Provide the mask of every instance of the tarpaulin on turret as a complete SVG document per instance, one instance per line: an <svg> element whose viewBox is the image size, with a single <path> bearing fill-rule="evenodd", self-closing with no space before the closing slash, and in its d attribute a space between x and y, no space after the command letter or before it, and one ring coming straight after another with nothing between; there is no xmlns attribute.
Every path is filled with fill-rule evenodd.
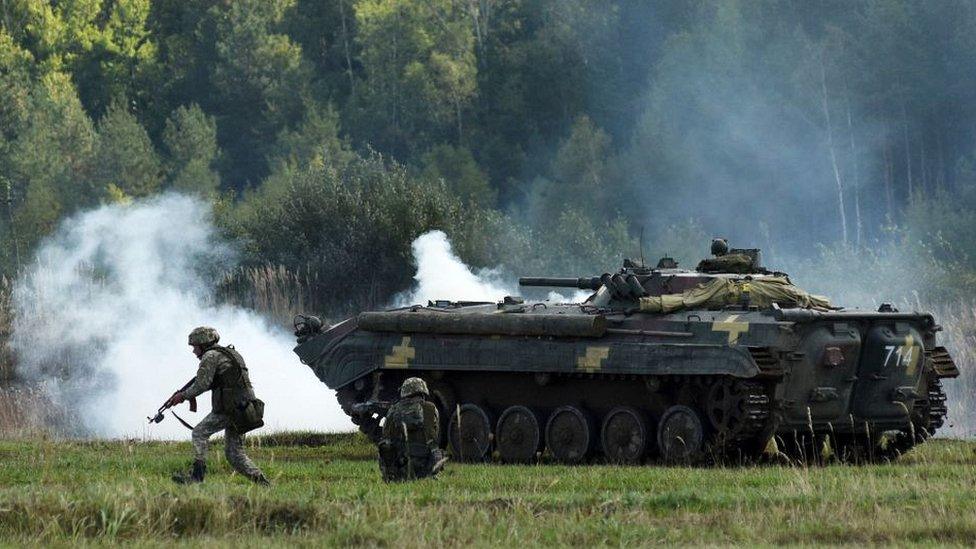
<svg viewBox="0 0 976 549"><path fill-rule="evenodd" d="M705 259L699 262L696 270L700 272L711 273L728 273L749 274L757 272L757 268L752 258L745 254L737 253L733 253Z"/></svg>
<svg viewBox="0 0 976 549"><path fill-rule="evenodd" d="M640 311L652 313L669 313L678 310L696 308L716 308L732 305L745 304L763 309L770 308L775 303L782 307L794 307L826 310L832 308L827 298L810 294L790 283L787 277L764 277L752 279L717 278L680 293L640 298Z"/></svg>

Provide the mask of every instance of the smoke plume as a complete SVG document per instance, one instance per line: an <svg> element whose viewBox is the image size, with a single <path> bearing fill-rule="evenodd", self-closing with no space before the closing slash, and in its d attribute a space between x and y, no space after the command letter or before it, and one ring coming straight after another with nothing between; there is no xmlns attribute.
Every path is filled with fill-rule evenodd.
<svg viewBox="0 0 976 549"><path fill-rule="evenodd" d="M401 293L394 300L394 305L399 307L425 303L435 300L466 301L500 301L506 296L515 296L520 294L519 288L505 277L500 269L481 269L476 272L457 257L445 232L434 230L421 235L412 242L412 249L416 272L414 278L417 284L413 290ZM575 291L568 296L558 292L552 291L547 294L547 301L558 302L582 302L593 292Z"/></svg>
<svg viewBox="0 0 976 549"><path fill-rule="evenodd" d="M414 278L418 284L413 290L399 295L394 299L396 306L406 306L414 304L425 304L431 300L497 301L509 295L516 295L516 290L504 282L497 270L481 270L476 274L456 256L445 233L441 231L436 230L425 233L414 240L412 244L412 250L417 270Z"/></svg>
<svg viewBox="0 0 976 549"><path fill-rule="evenodd" d="M171 194L126 205L108 205L70 218L40 246L33 264L16 284L14 292L16 319L11 343L21 375L44 386L53 402L74 414L73 432L90 436L170 438L187 436L184 428L171 418L158 425L147 426L146 416L194 374L198 362L187 345L187 333L197 325L213 325L221 334L221 344L232 344L244 355L258 396L266 402L266 430L293 429L346 430L352 426L339 409L334 394L295 358L291 335L253 312L214 302L212 292L217 274L233 264L234 251L216 235L209 207L197 199ZM195 424L209 409L209 392L200 399L200 412L192 415L180 406L183 418Z"/></svg>

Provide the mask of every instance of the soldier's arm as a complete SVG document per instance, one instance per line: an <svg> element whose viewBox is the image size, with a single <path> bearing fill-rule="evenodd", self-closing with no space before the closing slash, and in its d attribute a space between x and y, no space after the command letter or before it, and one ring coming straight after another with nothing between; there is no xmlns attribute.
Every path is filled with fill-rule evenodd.
<svg viewBox="0 0 976 549"><path fill-rule="evenodd" d="M210 389L220 359L213 353L207 353L201 360L194 382L191 386L183 391L183 396L187 399L195 398L204 392Z"/></svg>
<svg viewBox="0 0 976 549"><path fill-rule="evenodd" d="M424 411L424 415L425 435L428 441L432 440L437 441L440 433L439 422L439 413L435 405L429 401L425 401L423 405Z"/></svg>
<svg viewBox="0 0 976 549"><path fill-rule="evenodd" d="M394 427L398 422L399 424L397 408L395 403L387 412L384 421L382 430L383 438L392 438L394 433Z"/></svg>

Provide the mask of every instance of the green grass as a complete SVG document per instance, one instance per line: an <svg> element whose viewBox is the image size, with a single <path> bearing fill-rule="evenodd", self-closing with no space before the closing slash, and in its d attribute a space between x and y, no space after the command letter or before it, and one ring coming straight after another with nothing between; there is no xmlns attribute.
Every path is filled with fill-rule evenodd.
<svg viewBox="0 0 976 549"><path fill-rule="evenodd" d="M258 546L276 545L465 546L715 544L910 543L973 545L976 541L976 443L936 440L917 449L893 465L796 468L776 466L704 469L656 467L451 465L440 479L389 485L381 483L371 447L360 435L322 435L302 433L249 440L250 453L275 482L271 490L259 487L230 472L218 444L212 449L211 474L202 486L178 487L168 479L172 471L189 465L188 443L136 442L62 442L47 440L0 441L0 544L66 543L208 544Z"/></svg>

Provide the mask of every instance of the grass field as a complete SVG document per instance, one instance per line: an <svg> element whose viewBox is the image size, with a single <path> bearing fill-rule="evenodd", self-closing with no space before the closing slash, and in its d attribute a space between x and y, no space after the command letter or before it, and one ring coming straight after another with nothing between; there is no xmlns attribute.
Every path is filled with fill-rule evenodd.
<svg viewBox="0 0 976 549"><path fill-rule="evenodd" d="M204 485L181 487L170 483L170 473L188 464L188 443L138 442L70 442L46 440L0 441L0 544L100 543L245 545L490 546L575 545L887 543L976 544L976 443L937 440L921 446L895 464L872 466L781 467L777 466L707 469L651 467L451 465L440 479L390 485L380 482L372 448L360 435L294 435L251 440L251 454L274 480L272 489L258 487L231 473L217 446L212 449L211 474Z"/></svg>

